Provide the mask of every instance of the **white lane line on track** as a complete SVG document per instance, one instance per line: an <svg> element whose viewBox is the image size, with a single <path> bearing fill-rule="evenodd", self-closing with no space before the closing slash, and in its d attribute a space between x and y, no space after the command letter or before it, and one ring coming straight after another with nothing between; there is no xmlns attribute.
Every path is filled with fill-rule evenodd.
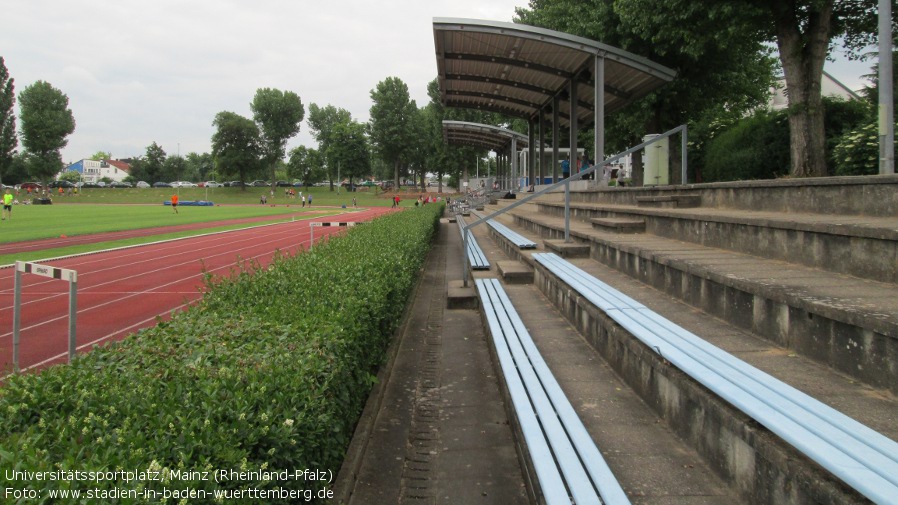
<svg viewBox="0 0 898 505"><path fill-rule="evenodd" d="M114 337L120 334L128 332L143 325L148 322L156 320L160 315L156 315L133 324L127 327L115 331L104 336L83 344L76 347L76 352ZM21 369L21 373L34 368L37 368L54 361L68 356L68 351L55 355L40 362ZM165 312L169 313L180 310L190 305L192 301L181 305ZM14 374L8 374L0 379L2 380Z"/></svg>
<svg viewBox="0 0 898 505"><path fill-rule="evenodd" d="M226 252L200 258L194 257L186 261L174 264L169 263L163 267L148 271L140 272L134 275L80 288L79 293L95 290L104 286L117 283L126 280L130 280L164 271L180 266L191 264L198 261L203 261L229 255L237 254L241 251L255 248L282 240L284 234L270 234L266 236L275 238L259 244L258 237L251 237L238 242L252 242L239 250L232 249ZM138 261L123 265L117 265L102 269L80 274L82 280L89 275L107 272L113 270L119 270L147 263L154 263L162 260L195 253L214 248L210 246L200 249L195 249L167 256L161 258L157 257L150 259ZM44 302L56 298L67 296L67 292L56 292L55 294L38 299L31 300L24 302L22 306ZM0 313L13 310L12 304L0 307ZM36 286L50 281L46 281L27 285L26 287ZM236 263L230 263L224 267L229 268L236 266ZM246 259L252 260L262 255L257 255ZM9 335L9 333L0 334L0 338ZM222 267L216 267L213 271L221 270ZM302 241L297 244L302 244L306 241Z"/></svg>
<svg viewBox="0 0 898 505"><path fill-rule="evenodd" d="M103 303L78 310L77 314L79 315L138 296L156 293L156 289L178 283L184 280L184 278L181 278L165 284L154 286L153 290L135 291L133 294ZM116 279L112 281L90 287L95 288L101 286L156 273L164 270L168 270L175 266L191 264L199 260L196 257L176 265L167 265L163 268L160 268L128 277ZM45 320L38 323L20 329L20 331L26 331L67 318L68 314ZM211 273L233 268L234 264L230 263L205 271ZM68 293L60 293L54 296L44 298L41 300L34 300L26 303L36 303L47 300L64 296L68 296ZM271 251L244 258L248 261L252 261L272 253ZM12 338L12 331L0 334L0 341L6 338ZM234 250L212 256L213 257L233 254ZM11 310L11 307L3 307L0 311L7 310ZM252 246L257 247L265 244L260 244L257 242ZM198 275L202 277L203 273L190 275L192 277ZM275 240L271 240L265 243L270 243L275 242ZM191 294L197 293L192 290ZM117 270L123 267L116 267Z"/></svg>

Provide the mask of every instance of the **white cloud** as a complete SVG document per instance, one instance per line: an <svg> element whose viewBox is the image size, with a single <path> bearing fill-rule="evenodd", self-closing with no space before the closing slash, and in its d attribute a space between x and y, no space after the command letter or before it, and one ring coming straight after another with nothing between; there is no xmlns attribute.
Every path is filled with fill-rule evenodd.
<svg viewBox="0 0 898 505"><path fill-rule="evenodd" d="M250 116L249 104L257 88L270 87L297 92L305 103L331 104L349 110L357 120L368 120L370 90L389 75L404 79L419 107L427 102L426 86L436 75L432 27L433 17L454 17L511 21L515 7L527 5L527 0L266 0L121 0L114 2L95 0L6 2L0 22L0 51L19 91L37 80L47 81L67 94L78 125L62 157L74 161L103 149L122 157L142 154L150 143L157 142L169 153L208 152L214 116L223 109ZM314 144L304 123L299 137L291 143Z"/></svg>
<svg viewBox="0 0 898 505"><path fill-rule="evenodd" d="M270 87L297 92L305 103L331 104L347 109L360 121L368 118L371 88L388 76L398 76L406 82L420 106L427 100L426 84L436 76L431 19L435 17L468 17L510 21L516 5L523 5L526 0L388 0L376 3L369 0L259 0L123 1L77 0L66 2L32 0L7 4L0 22L0 51L19 91L37 80L45 80L67 94L78 125L63 153L64 160L76 160L106 149L121 157L142 154L154 140L169 153L208 152L214 115L224 109L250 116L249 104L257 88ZM304 124L296 143L314 145Z"/></svg>

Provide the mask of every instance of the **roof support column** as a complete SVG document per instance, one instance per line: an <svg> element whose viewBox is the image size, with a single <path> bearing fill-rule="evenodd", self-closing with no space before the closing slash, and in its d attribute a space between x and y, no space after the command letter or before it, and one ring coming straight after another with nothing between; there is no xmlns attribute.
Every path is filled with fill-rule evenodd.
<svg viewBox="0 0 898 505"><path fill-rule="evenodd" d="M532 117L528 122L528 163L526 176L531 186L535 185L535 144L535 122Z"/></svg>
<svg viewBox="0 0 898 505"><path fill-rule="evenodd" d="M577 135L579 126L577 121L578 115L577 108L577 83L576 78L572 78L569 82L570 118L569 124L570 124L569 136L570 154L569 158L570 162L570 174L573 175L579 172L580 167L578 157Z"/></svg>
<svg viewBox="0 0 898 505"><path fill-rule="evenodd" d="M511 159L512 191L516 193L519 189L519 170L520 170L518 157L517 154L517 141L515 137L512 137L511 142L511 149L510 153Z"/></svg>
<svg viewBox="0 0 898 505"><path fill-rule="evenodd" d="M552 116L552 140L553 144L552 165L553 183L559 181L559 141L558 143L559 135L559 115L558 111L559 103L559 98L557 95L553 97L552 108L553 106Z"/></svg>
<svg viewBox="0 0 898 505"><path fill-rule="evenodd" d="M570 117L569 122L570 127L569 134L570 141L569 158L571 176L579 172L579 161L577 155L577 136L578 130L577 117L577 85L576 78L572 78L569 82ZM565 208L564 212L565 218L565 228L564 239L566 243L570 243L570 218L571 214L570 205L570 180L565 185Z"/></svg>
<svg viewBox="0 0 898 505"><path fill-rule="evenodd" d="M604 88L605 80L604 55L596 55L595 60L594 91L594 101L595 105L594 110L595 115L594 120L594 151L593 155L596 164L601 163L605 158L604 154L605 146L604 147L605 135L604 115L605 110L604 103ZM593 176L593 182L598 181L598 173Z"/></svg>
<svg viewBox="0 0 898 505"><path fill-rule="evenodd" d="M544 108L540 108L539 113L539 180L540 184L543 184L545 175L546 175L544 154L545 140L545 113Z"/></svg>

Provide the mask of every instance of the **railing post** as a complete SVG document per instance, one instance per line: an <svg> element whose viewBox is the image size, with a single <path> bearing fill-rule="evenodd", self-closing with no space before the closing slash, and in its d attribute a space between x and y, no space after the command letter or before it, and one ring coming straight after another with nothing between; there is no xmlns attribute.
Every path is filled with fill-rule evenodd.
<svg viewBox="0 0 898 505"><path fill-rule="evenodd" d="M468 225L462 226L463 251L462 249L463 261L463 287L468 288L468 233L469 235Z"/></svg>
<svg viewBox="0 0 898 505"><path fill-rule="evenodd" d="M565 183L565 224L564 241L569 244L570 240L570 180L566 180Z"/></svg>
<svg viewBox="0 0 898 505"><path fill-rule="evenodd" d="M684 186L688 183L687 166L687 156L688 134L688 126L684 124L683 129L681 135L681 162L682 180L681 182Z"/></svg>

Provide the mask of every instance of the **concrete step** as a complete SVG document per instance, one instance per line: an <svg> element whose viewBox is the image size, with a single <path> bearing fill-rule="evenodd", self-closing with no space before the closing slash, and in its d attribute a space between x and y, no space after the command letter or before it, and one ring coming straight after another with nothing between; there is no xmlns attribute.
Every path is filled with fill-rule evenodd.
<svg viewBox="0 0 898 505"><path fill-rule="evenodd" d="M644 208L632 205L615 205L603 203L580 202L569 205L572 218L587 222L595 218L644 219L647 233L717 248L789 262L878 281L898 283L898 217L883 217L752 211L702 207L697 209L668 208ZM539 214L556 217L564 217L564 204L556 202L539 202Z"/></svg>
<svg viewBox="0 0 898 505"><path fill-rule="evenodd" d="M609 218L593 218L589 220L594 228L610 231L617 233L641 233L645 232L646 223L644 219Z"/></svg>
<svg viewBox="0 0 898 505"><path fill-rule="evenodd" d="M873 281L788 263L646 234L616 234L598 231L581 221L571 224L571 236L581 246L589 244L590 257L621 271L638 280L672 295L709 314L848 375L860 381L898 393L898 285ZM539 215L514 213L517 231L527 230L530 234L558 240L564 233L564 219Z"/></svg>
<svg viewBox="0 0 898 505"><path fill-rule="evenodd" d="M636 197L637 205L641 207L668 208L692 208L701 206L701 196L697 194L684 194L679 195L651 196Z"/></svg>

